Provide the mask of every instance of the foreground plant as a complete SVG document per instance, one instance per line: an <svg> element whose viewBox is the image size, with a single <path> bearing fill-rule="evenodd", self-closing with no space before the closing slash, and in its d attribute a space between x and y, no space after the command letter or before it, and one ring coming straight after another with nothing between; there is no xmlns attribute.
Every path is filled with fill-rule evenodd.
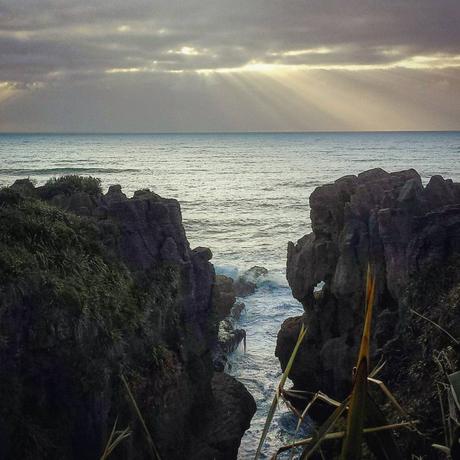
<svg viewBox="0 0 460 460"><path fill-rule="evenodd" d="M128 427L123 430L117 430L117 423L118 419L116 419L103 453L100 458L100 460L107 460L116 447L125 439L131 436L131 431L129 427Z"/></svg>
<svg viewBox="0 0 460 460"><path fill-rule="evenodd" d="M151 435L149 430L135 399L131 391L127 381L122 373L121 379L125 387L131 403L136 414L138 418L142 425L146 440L149 447L150 454L152 459L157 460L161 460L160 455Z"/></svg>
<svg viewBox="0 0 460 460"><path fill-rule="evenodd" d="M286 367L283 373L279 384L276 390L275 395L268 413L263 430L255 456L255 460L259 458L263 445L269 430L280 399L283 399L291 410L299 416L298 412L297 412L286 398L285 393L284 386L290 372L299 348L306 334L306 330L303 324L302 324L297 341L292 352Z"/></svg>
<svg viewBox="0 0 460 460"><path fill-rule="evenodd" d="M314 403L319 400L335 407L334 411L312 436L281 447L273 456L273 460L277 458L280 453L291 450L291 460L294 455L295 449L302 447L299 459L304 460L311 458L318 450L322 456L321 447L323 442L332 440L343 439L341 447L340 460L360 460L362 455L362 445L364 436L370 448L378 460L399 460L401 456L390 431L402 428L415 429L416 420L408 420L400 423L388 424L384 415L369 394L368 383L374 383L379 387L391 403L404 417L408 416L382 381L375 379L376 375L382 368L384 364L378 366L372 372L370 365L371 327L376 290L376 281L372 269L368 267L366 286L365 317L357 364L353 371L352 388L350 395L341 402L337 401L321 392L315 394L303 412L299 413L288 401L288 406L299 419L297 430ZM290 371L301 342L306 334L303 325L300 334L282 378L267 418L255 459L259 456L261 448L265 439L280 397L284 399L284 395L289 395L289 391L283 388ZM345 418L345 430L332 431Z"/></svg>

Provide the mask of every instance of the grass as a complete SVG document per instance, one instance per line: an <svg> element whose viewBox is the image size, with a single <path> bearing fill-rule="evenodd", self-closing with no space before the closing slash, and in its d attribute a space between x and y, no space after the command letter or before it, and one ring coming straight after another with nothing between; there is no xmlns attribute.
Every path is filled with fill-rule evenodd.
<svg viewBox="0 0 460 460"><path fill-rule="evenodd" d="M101 181L100 179L89 176L69 175L64 175L66 176L55 177L48 180L45 185L37 189L41 197L45 199L49 199L56 195L62 194L66 195L70 195L77 192L83 192L97 196L102 194Z"/></svg>
<svg viewBox="0 0 460 460"><path fill-rule="evenodd" d="M160 455L157 448L147 427L147 425L138 406L134 396L131 391L127 381L122 373L121 379L126 389L129 399L136 414L138 418L141 423L149 448L150 454L153 460L161 460Z"/></svg>
<svg viewBox="0 0 460 460"><path fill-rule="evenodd" d="M346 431L342 447L341 460L359 460L361 457L361 451L363 431L366 415L367 388L370 369L370 352L371 330L373 307L375 299L375 278L371 273L370 267L367 274L366 291L366 304L365 319L359 354L355 372L347 419Z"/></svg>
<svg viewBox="0 0 460 460"><path fill-rule="evenodd" d="M103 452L99 460L107 460L112 453L118 445L126 439L131 436L131 431L129 427L128 427L123 430L116 430L118 418L117 418L114 423L113 427Z"/></svg>
<svg viewBox="0 0 460 460"><path fill-rule="evenodd" d="M35 460L72 458L82 449L100 440L98 430L89 430L81 420L98 420L98 406L93 400L109 394L110 417L120 414L120 420L125 426L132 417L131 405L118 375L123 371L137 391L131 393L141 400L147 393L154 400L161 401L161 389L174 369L163 369L168 365L174 366L177 347L172 338L177 336L178 324L181 320L181 281L177 266L158 265L142 279L135 278L118 259L103 244L107 229L101 229L91 220L61 210L33 197L26 197L10 189L2 189L0 195L0 357L2 364L0 421L5 428L3 437L10 442L2 447L9 457ZM128 431L115 429L105 445L107 456L128 437ZM158 426L162 419L161 414L153 413L149 402L149 412L141 405L147 426ZM69 446L76 446L73 454L68 451ZM133 432L133 440L142 434ZM85 458L89 453L83 452L80 458Z"/></svg>

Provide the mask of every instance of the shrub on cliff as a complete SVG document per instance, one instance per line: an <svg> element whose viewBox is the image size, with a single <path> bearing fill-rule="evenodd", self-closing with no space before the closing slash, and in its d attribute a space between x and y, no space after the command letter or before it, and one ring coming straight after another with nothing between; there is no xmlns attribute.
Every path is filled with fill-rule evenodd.
<svg viewBox="0 0 460 460"><path fill-rule="evenodd" d="M70 175L67 175L56 178L52 178L46 182L46 184L40 188L40 196L45 199L49 199L56 195L62 194L67 195L77 192L84 192L90 195L100 195L102 192L101 183L100 179L89 176Z"/></svg>

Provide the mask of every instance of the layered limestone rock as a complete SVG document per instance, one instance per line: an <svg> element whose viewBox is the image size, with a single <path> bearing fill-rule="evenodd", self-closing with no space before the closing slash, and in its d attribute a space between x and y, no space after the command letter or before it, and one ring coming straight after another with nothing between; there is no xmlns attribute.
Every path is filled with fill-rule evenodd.
<svg viewBox="0 0 460 460"><path fill-rule="evenodd" d="M229 376L218 377L219 385L215 386L211 352L217 336L217 324L213 317L212 289L215 281L211 250L204 248L191 249L183 229L179 202L165 199L147 190L137 192L129 200L118 186L112 186L104 196L97 183L73 177L48 186L35 188L26 180L0 192L0 338L0 360L2 367L0 386L0 458L64 459L99 458L116 418L120 427L130 426L134 433L114 451L114 458L145 458L150 448L119 376L125 376L162 458L175 459L191 458L198 446L204 459L235 459L240 440L255 410L253 400L244 387ZM222 443L208 437L208 424L212 421L215 432L229 431ZM230 419L224 410L235 413Z"/></svg>
<svg viewBox="0 0 460 460"><path fill-rule="evenodd" d="M336 398L342 398L350 392L351 372L355 364L362 328L366 271L368 264L373 265L377 280L377 291L372 342L374 361L381 357L388 362L381 374L388 384L427 425L440 418L436 397L435 376L437 367L433 360L432 353L447 352L455 345L443 333L412 313L413 309L436 321L459 338L458 272L460 257L460 184L434 175L424 188L419 174L414 170L389 173L381 169L374 169L355 176L346 176L331 184L318 187L310 197L312 233L304 236L295 244L288 244L287 277L294 296L304 305L305 315L287 320L279 332L276 353L284 369L303 321L309 330L290 375L296 387L312 391L321 390ZM458 364L458 353L450 353L453 368Z"/></svg>
<svg viewBox="0 0 460 460"><path fill-rule="evenodd" d="M246 340L246 334L245 330L239 328L235 328L234 322L240 317L242 311L245 307L244 303L240 302L236 302L236 297L235 284L232 278L222 275L216 275L213 287L213 302L214 310L218 323L218 330L217 339L213 351L213 362L215 370L220 372L225 369L227 362L227 355L237 349L240 343Z"/></svg>

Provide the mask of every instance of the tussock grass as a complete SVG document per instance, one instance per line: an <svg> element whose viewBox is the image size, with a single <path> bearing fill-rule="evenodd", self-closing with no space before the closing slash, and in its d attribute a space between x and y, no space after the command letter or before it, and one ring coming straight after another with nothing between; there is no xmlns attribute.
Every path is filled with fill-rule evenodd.
<svg viewBox="0 0 460 460"><path fill-rule="evenodd" d="M38 189L40 196L45 199L49 199L58 194L70 195L76 192L84 192L96 196L102 194L101 181L99 178L95 178L91 176L65 175L66 176L55 177L48 180L45 185Z"/></svg>

